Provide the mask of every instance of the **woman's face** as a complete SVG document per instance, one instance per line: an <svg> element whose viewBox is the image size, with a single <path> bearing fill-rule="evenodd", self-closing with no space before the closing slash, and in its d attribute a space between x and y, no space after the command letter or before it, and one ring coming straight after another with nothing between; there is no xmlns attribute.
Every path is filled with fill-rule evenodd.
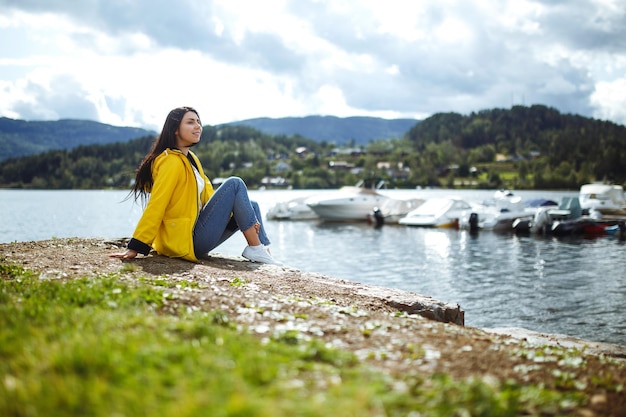
<svg viewBox="0 0 626 417"><path fill-rule="evenodd" d="M183 117L176 133L177 145L178 149L185 150L197 144L200 140L202 130L202 125L199 117L194 111L188 111Z"/></svg>

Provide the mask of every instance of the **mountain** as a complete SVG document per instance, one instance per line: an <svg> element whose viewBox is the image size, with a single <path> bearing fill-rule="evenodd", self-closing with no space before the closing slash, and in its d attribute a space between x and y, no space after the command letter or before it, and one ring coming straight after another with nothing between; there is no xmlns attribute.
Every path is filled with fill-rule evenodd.
<svg viewBox="0 0 626 417"><path fill-rule="evenodd" d="M155 134L155 133L141 128L125 127L118 127L92 121L67 119L55 121L26 121L0 117L0 161L13 157L18 157L36 154L50 150L71 149L83 145L105 144L117 142L123 142L140 137Z"/></svg>
<svg viewBox="0 0 626 417"><path fill-rule="evenodd" d="M13 157L27 156L51 150L70 149L83 145L107 144L117 142L124 142L144 136L155 136L155 132L139 128L114 126L87 120L66 119L55 121L26 121L0 117L0 161ZM402 137L420 121L415 119L386 119L370 117L354 117L342 118L331 116L306 116L308 117L266 118L256 118L223 124L220 126L233 126L244 125L255 129L265 134L290 136L297 135L320 142L325 141L340 145L347 144L353 140L355 145L365 145L372 140Z"/></svg>
<svg viewBox="0 0 626 417"><path fill-rule="evenodd" d="M256 129L266 134L275 135L284 135L288 136L299 135L319 142L324 141L340 145L347 144L354 139L354 145L366 145L372 140L396 138L401 138L420 121L416 119L386 119L371 117L353 117L341 118L333 116L305 116L307 117L265 118L257 118L228 123L224 125L245 125Z"/></svg>

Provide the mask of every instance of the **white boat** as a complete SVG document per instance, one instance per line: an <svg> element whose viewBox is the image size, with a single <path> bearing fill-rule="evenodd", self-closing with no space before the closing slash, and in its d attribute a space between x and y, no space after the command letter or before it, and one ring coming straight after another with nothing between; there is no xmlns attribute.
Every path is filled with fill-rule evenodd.
<svg viewBox="0 0 626 417"><path fill-rule="evenodd" d="M624 196L623 186L610 184L594 183L582 185L579 192L579 199L581 207L583 211L591 211L593 210L602 214L626 214L626 200Z"/></svg>
<svg viewBox="0 0 626 417"><path fill-rule="evenodd" d="M318 218L317 214L305 203L309 196L295 198L287 201L277 203L267 211L266 218L270 220L313 220Z"/></svg>
<svg viewBox="0 0 626 417"><path fill-rule="evenodd" d="M399 219L398 223L402 225L426 227L458 227L460 217L466 212L472 208L470 204L464 200L453 197L447 198L432 198L428 199L418 207L410 212L405 216Z"/></svg>
<svg viewBox="0 0 626 417"><path fill-rule="evenodd" d="M459 221L459 227L474 230L480 229L498 231L512 231L512 226L514 221L520 218L532 217L536 213L537 209L526 204L521 197L514 195L511 191L505 190L500 190L495 192L493 198L473 205L471 210L463 213Z"/></svg>
<svg viewBox="0 0 626 417"><path fill-rule="evenodd" d="M415 198L401 199L389 198L379 207L374 208L368 219L371 222L389 224L397 224L400 218L404 217L411 211L420 206L426 200Z"/></svg>
<svg viewBox="0 0 626 417"><path fill-rule="evenodd" d="M338 190L313 196L307 199L305 203L321 220L336 221L362 221L366 220L376 207L380 207L389 197L381 194L377 191L383 184L379 183L376 189L364 188L361 181L355 186L344 186Z"/></svg>

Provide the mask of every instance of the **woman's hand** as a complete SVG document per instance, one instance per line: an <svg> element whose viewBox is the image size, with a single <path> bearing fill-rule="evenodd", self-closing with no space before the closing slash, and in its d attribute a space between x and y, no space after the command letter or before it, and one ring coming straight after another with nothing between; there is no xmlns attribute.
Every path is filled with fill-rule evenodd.
<svg viewBox="0 0 626 417"><path fill-rule="evenodd" d="M132 259L136 257L138 253L137 251L131 249L127 249L125 252L117 253L110 254L109 256L115 258L128 259Z"/></svg>

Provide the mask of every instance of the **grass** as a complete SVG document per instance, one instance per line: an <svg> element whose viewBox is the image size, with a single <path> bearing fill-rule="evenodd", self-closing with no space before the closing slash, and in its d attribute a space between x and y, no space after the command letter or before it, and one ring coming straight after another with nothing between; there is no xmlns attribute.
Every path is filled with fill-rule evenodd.
<svg viewBox="0 0 626 417"><path fill-rule="evenodd" d="M263 341L236 329L223 311L170 314L161 311L164 295L161 282L138 281L130 283L115 275L102 276L96 279L44 280L21 267L0 262L0 415L5 416L222 416L438 416L461 415L499 416L556 412L577 399L568 394L509 382L485 381L477 379L455 380L445 374L393 376L373 371L360 363L350 352L329 348L319 340L306 341L289 334Z"/></svg>

